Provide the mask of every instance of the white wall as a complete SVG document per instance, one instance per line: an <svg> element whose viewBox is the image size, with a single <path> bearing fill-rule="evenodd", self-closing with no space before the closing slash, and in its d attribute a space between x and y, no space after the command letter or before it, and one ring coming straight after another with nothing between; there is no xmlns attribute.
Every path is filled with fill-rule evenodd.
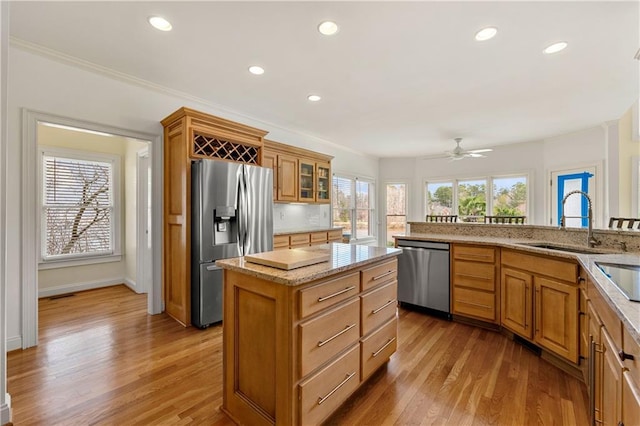
<svg viewBox="0 0 640 426"><path fill-rule="evenodd" d="M604 212L608 211L608 193L615 193L617 198L618 186L606 189L607 179L604 166L608 160L607 141L607 131L605 126L598 126L577 132L532 142L498 146L484 158L450 161L446 159L390 158L380 160L380 179L381 185L379 196L384 200L384 184L388 182L405 182L409 184L409 192L408 221L424 221L424 182L431 180L442 180L452 178L469 178L513 174L528 174L530 178L530 204L529 223L543 225L548 223L548 213L549 170L597 165L600 176L598 187L600 198L594 201L596 214L598 218L597 226L602 226L604 222Z"/></svg>
<svg viewBox="0 0 640 426"><path fill-rule="evenodd" d="M7 200L11 200L7 207L7 241L12 250L7 253L7 333L10 349L20 347L21 332L20 287L21 280L20 257L22 241L20 237L21 209L20 183L22 174L21 155L22 144L21 133L21 109L23 108L154 135L161 136L163 131L160 121L180 107L185 106L269 131L269 139L314 150L334 156L333 167L335 171L346 171L377 178L377 159L359 155L322 140L281 129L274 125L224 110L214 105L202 102L193 97L182 97L172 92L161 90L153 85L130 81L121 76L114 76L105 70L96 68L90 71L75 64L71 65L63 58L54 59L13 47L9 48L8 102L8 125L9 131L7 153L10 160L7 169L7 180L14 183L7 188Z"/></svg>
<svg viewBox="0 0 640 426"><path fill-rule="evenodd" d="M124 195L123 199L124 217L124 245L123 249L124 255L124 282L134 290L139 291L137 284L137 217L138 213L137 198L137 191L138 187L137 176L137 153L142 150L148 147L148 144L130 139L125 139L124 144Z"/></svg>

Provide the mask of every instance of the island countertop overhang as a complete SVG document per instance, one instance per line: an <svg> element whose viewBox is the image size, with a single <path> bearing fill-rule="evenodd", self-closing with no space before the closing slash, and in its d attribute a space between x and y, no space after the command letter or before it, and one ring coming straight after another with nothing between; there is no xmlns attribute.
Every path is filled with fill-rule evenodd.
<svg viewBox="0 0 640 426"><path fill-rule="evenodd" d="M326 252L329 256L329 261L290 270L283 270L246 261L244 257L229 258L216 261L216 265L224 269L231 270L262 279L289 286L296 286L354 269L386 259L393 258L401 253L401 249L360 245L337 243L331 243L322 245L309 247L303 250L318 252Z"/></svg>

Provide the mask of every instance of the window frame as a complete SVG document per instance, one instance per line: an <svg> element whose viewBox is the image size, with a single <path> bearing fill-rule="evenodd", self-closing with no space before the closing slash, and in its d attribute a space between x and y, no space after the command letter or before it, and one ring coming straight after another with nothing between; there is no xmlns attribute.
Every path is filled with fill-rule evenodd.
<svg viewBox="0 0 640 426"><path fill-rule="evenodd" d="M349 209L350 211L349 218L351 225L351 231L350 242L365 243L376 242L377 229L378 223L376 219L376 183L374 179L336 172L332 173L332 192L334 184L333 179L338 178L350 181L350 187L352 195ZM367 236L360 238L357 235L357 210L362 210L357 208L356 193L356 189L357 182L366 182L369 186L369 195L370 195L368 211L368 217L370 232ZM333 227L333 220L335 207L334 202L334 197L332 197L331 208L331 223Z"/></svg>
<svg viewBox="0 0 640 426"><path fill-rule="evenodd" d="M121 229L122 217L121 156L114 154L86 151L46 145L38 147L38 164L37 168L38 180L38 206L40 218L37 231L40 238L40 246L38 252L38 269L41 270L120 261L122 257L122 246ZM112 197L112 213L110 230L111 242L111 252L101 253L73 254L49 257L45 256L47 240L47 234L44 195L45 178L43 169L45 156L59 157L84 161L90 161L106 163L111 163L112 171L111 193Z"/></svg>
<svg viewBox="0 0 640 426"><path fill-rule="evenodd" d="M393 181L388 181L384 183L384 210L383 214L384 220L381 225L383 229L383 237L381 236L384 240L379 242L381 246L382 245L387 246L388 243L387 238L387 222L389 215L387 208L388 187L392 185L404 185L405 189L405 200L404 204L405 216L405 228L404 233L408 233L408 226L409 220L408 216L409 205L410 187L410 183L406 181L395 180ZM398 215L392 215L395 216L400 216Z"/></svg>
<svg viewBox="0 0 640 426"><path fill-rule="evenodd" d="M526 179L527 190L526 201L526 210L524 215L527 217L527 223L532 223L531 196L533 190L532 185L531 172L526 172L520 173L516 172L510 173L480 176L473 176L425 179L423 183L422 191L423 201L422 206L423 212L422 217L425 218L428 213L428 200L427 189L429 184L445 184L447 183L452 185L452 212L459 216L458 201L459 189L458 191L459 182L464 181L468 181L485 180L486 184L485 191L486 206L485 211L485 217L488 212L493 212L494 197L493 186L494 179L514 178L523 177Z"/></svg>

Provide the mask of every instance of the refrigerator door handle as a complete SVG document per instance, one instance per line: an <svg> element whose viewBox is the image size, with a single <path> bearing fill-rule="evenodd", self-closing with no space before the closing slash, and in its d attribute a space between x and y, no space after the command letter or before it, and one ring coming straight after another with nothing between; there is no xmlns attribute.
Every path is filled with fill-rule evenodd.
<svg viewBox="0 0 640 426"><path fill-rule="evenodd" d="M244 256L244 229L242 216L244 209L243 204L243 182L242 173L239 173L237 187L237 198L236 202L237 208L237 213L236 215L238 223L237 230L237 241L238 251L241 256Z"/></svg>
<svg viewBox="0 0 640 426"><path fill-rule="evenodd" d="M251 242L249 226L249 211L250 207L249 190L248 186L250 181L249 180L247 168L243 166L243 175L244 183L243 192L244 200L243 205L244 209L243 213L244 225L243 223L244 231L243 249L245 255L250 253L252 248L251 246Z"/></svg>

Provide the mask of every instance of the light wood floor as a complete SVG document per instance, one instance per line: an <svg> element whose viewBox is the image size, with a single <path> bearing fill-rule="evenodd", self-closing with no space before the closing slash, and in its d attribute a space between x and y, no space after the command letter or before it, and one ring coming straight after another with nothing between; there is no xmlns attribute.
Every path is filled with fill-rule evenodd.
<svg viewBox="0 0 640 426"><path fill-rule="evenodd" d="M137 424L186 424L231 425L221 411L222 334L219 326L204 331L193 328L186 329L165 315L146 316L146 296L133 294L125 285L79 293L72 297L40 301L40 346L24 351L14 351L8 354L8 390L12 398L14 425ZM327 423L346 425L490 424L505 425L544 424L587 425L586 388L583 384L498 333L436 318L420 313L400 309L399 349L385 368L376 373L361 390L357 391Z"/></svg>

